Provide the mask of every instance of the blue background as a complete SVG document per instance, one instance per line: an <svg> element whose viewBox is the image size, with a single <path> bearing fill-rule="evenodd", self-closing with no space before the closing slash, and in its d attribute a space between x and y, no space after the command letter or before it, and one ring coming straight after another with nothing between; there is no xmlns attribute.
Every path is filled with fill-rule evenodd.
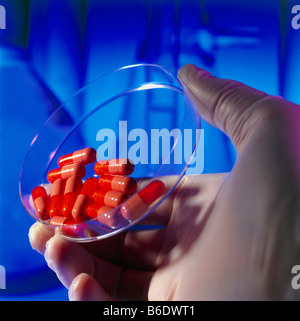
<svg viewBox="0 0 300 321"><path fill-rule="evenodd" d="M177 70L186 63L193 63L210 71L216 76L238 80L270 94L279 95L300 104L300 92L297 88L299 83L300 32L291 28L291 8L297 1L263 0L242 1L238 0L139 1L63 0L1 0L0 4L6 8L6 30L0 30L0 136L0 264L6 268L6 290L0 290L0 300L67 300L67 290L60 284L55 275L47 266L42 256L31 249L28 239L28 231L33 221L23 208L18 193L18 182L23 159L33 137L44 122L59 105L81 87L98 76L125 65L145 62L163 65L176 74ZM235 152L228 138L216 129L203 122L202 127L205 131L205 146L204 173L229 171L234 164Z"/></svg>

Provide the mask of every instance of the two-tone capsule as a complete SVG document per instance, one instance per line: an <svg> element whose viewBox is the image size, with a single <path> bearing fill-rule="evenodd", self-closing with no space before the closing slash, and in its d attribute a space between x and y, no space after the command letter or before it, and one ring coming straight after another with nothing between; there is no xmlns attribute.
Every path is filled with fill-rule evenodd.
<svg viewBox="0 0 300 321"><path fill-rule="evenodd" d="M163 195L165 191L165 186L163 182L159 180L155 180L151 182L138 193L134 195L123 204L122 205L120 210L123 217L129 220L134 220L142 216L150 205Z"/></svg>
<svg viewBox="0 0 300 321"><path fill-rule="evenodd" d="M72 213L73 207L77 198L77 196L82 186L82 181L76 176L71 176L66 182L64 194L64 198L63 207L61 212L62 216L67 217L72 217Z"/></svg>
<svg viewBox="0 0 300 321"><path fill-rule="evenodd" d="M91 199L92 196L94 192L100 189L100 185L98 183L98 179L95 177L90 177L85 181L77 198L74 204L72 211L72 215L74 219L83 219L85 216L85 209Z"/></svg>
<svg viewBox="0 0 300 321"><path fill-rule="evenodd" d="M100 176L104 174L121 175L130 175L134 170L134 164L131 160L127 159L113 159L111 160L102 160L95 163L94 170L96 174Z"/></svg>
<svg viewBox="0 0 300 321"><path fill-rule="evenodd" d="M127 176L115 175L103 174L99 179L98 181L100 186L100 189L104 192L111 190L112 190L123 193L129 195L131 195L135 193L137 188L137 184L135 180L132 178Z"/></svg>
<svg viewBox="0 0 300 321"><path fill-rule="evenodd" d="M47 177L48 181L52 184L53 184L55 180L60 179L65 180L73 176L75 176L81 179L82 178L86 175L86 170L83 164L74 164L72 165L67 165L60 168L54 169L48 172Z"/></svg>
<svg viewBox="0 0 300 321"><path fill-rule="evenodd" d="M49 213L50 218L61 215L61 212L63 208L64 198L65 180L59 179L58 179L54 181L52 186L50 198Z"/></svg>
<svg viewBox="0 0 300 321"><path fill-rule="evenodd" d="M93 201L96 203L108 206L113 208L117 207L127 199L128 197L127 195L120 192L112 191L103 191L100 189L96 191L95 191L92 196Z"/></svg>
<svg viewBox="0 0 300 321"><path fill-rule="evenodd" d="M123 223L124 219L118 210L115 209L107 206L104 206L100 208L97 213L97 221L102 224L108 226L112 228L115 228L119 226Z"/></svg>
<svg viewBox="0 0 300 321"><path fill-rule="evenodd" d="M35 186L37 187L33 188L32 193L31 193L35 209L36 214L38 218L42 220L46 220L49 219L49 202L47 193L44 187L40 186Z"/></svg>
<svg viewBox="0 0 300 321"><path fill-rule="evenodd" d="M96 218L98 222L109 227L114 228L121 225L124 220L119 211L119 210L116 209L112 207L106 206L102 206L96 203L87 206L86 211L87 216L93 219L95 219Z"/></svg>
<svg viewBox="0 0 300 321"><path fill-rule="evenodd" d="M79 224L83 222L81 221L77 221L72 218L68 217L59 216L55 216L50 220L50 224L56 226L61 226L68 225Z"/></svg>
<svg viewBox="0 0 300 321"><path fill-rule="evenodd" d="M76 164L80 164L85 165L90 164L95 162L97 157L97 154L95 149L89 147L89 148L82 149L66 155L60 157L58 161L59 168L67 165Z"/></svg>
<svg viewBox="0 0 300 321"><path fill-rule="evenodd" d="M55 216L50 220L50 224L56 227L57 227L61 228L61 232L65 235L73 237L85 237L85 231L88 230L87 227L86 223L82 222L84 221L76 220L74 219L69 217ZM90 234L92 237L91 233Z"/></svg>

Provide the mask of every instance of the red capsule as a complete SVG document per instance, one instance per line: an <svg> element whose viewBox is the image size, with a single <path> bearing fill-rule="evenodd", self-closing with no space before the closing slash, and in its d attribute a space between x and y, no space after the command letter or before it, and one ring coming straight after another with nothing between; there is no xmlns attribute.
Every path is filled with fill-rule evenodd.
<svg viewBox="0 0 300 321"><path fill-rule="evenodd" d="M74 164L72 165L67 165L61 168L54 169L48 172L47 177L48 181L53 184L53 182L57 179L67 179L71 177L72 176L76 176L81 179L82 178L85 176L86 172L86 170L84 166L80 164Z"/></svg>
<svg viewBox="0 0 300 321"><path fill-rule="evenodd" d="M103 192L101 189L93 193L92 198L95 203L97 203L111 207L115 208L125 201L128 197L124 194L119 192L113 191Z"/></svg>
<svg viewBox="0 0 300 321"><path fill-rule="evenodd" d="M80 194L83 194L88 196L91 197L94 192L100 189L99 182L98 184L98 179L95 177L91 177L87 179L86 180L83 185L81 189Z"/></svg>
<svg viewBox="0 0 300 321"><path fill-rule="evenodd" d="M141 198L145 204L149 206L150 205L157 199L161 196L162 196L165 191L165 186L163 182L159 180L155 180L151 182L144 188L138 193Z"/></svg>
<svg viewBox="0 0 300 321"><path fill-rule="evenodd" d="M64 194L64 198L63 207L61 213L64 217L72 217L72 210L79 192L82 186L82 182L79 178L75 176L71 176L66 182L66 184Z"/></svg>
<svg viewBox="0 0 300 321"><path fill-rule="evenodd" d="M88 205L87 205L85 209L85 215L89 216L88 217L93 219L97 217L98 215L99 207L100 209L101 205L102 204L92 203Z"/></svg>
<svg viewBox="0 0 300 321"><path fill-rule="evenodd" d="M59 168L60 167L77 163L85 165L93 163L96 161L97 155L96 150L92 148L85 148L66 155L60 157L58 161Z"/></svg>
<svg viewBox="0 0 300 321"><path fill-rule="evenodd" d="M92 195L95 191L99 190L100 187L98 183L98 179L94 177L89 177L84 183L72 209L72 215L74 219L84 219L85 215L85 208L90 200Z"/></svg>
<svg viewBox="0 0 300 321"><path fill-rule="evenodd" d="M107 173L107 174L120 175L130 175L134 170L134 165L131 160L127 159L114 159L110 160L103 160L96 162L95 167L94 165L94 170L97 175L101 175Z"/></svg>
<svg viewBox="0 0 300 321"><path fill-rule="evenodd" d="M134 195L121 206L121 213L123 217L129 220L134 220L138 218L145 213L146 209L155 201L164 194L165 190L165 186L163 182L159 180L155 180L150 183L138 193Z"/></svg>
<svg viewBox="0 0 300 321"><path fill-rule="evenodd" d="M58 179L56 180L55 180L52 186L51 194L50 198L49 213L50 218L61 215L61 212L63 208L64 200L64 196L65 180Z"/></svg>
<svg viewBox="0 0 300 321"><path fill-rule="evenodd" d="M47 193L44 187L40 186L36 186L32 191L32 197L35 208L36 214L38 218L42 220L46 220L49 219L49 211L48 213L49 207L49 202Z"/></svg>
<svg viewBox="0 0 300 321"><path fill-rule="evenodd" d="M107 191L112 190L123 193L129 195L131 195L135 193L137 188L137 184L135 180L133 178L125 176L104 174L100 177L98 181L101 189L103 191Z"/></svg>

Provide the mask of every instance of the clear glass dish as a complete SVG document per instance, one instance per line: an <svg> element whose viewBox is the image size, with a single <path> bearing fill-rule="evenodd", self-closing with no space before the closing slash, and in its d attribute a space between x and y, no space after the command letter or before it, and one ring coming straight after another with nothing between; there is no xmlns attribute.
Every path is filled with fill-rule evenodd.
<svg viewBox="0 0 300 321"><path fill-rule="evenodd" d="M27 212L36 220L49 225L54 228L56 233L61 237L79 242L87 242L108 237L125 230L139 223L170 195L182 178L193 159L199 140L200 116L192 104L186 92L178 78L162 66L147 64L139 64L123 67L96 79L81 89L72 97L63 104L52 114L33 139L28 151L25 157L20 176L19 189L21 200ZM128 158L136 165L134 171L131 175L138 183L138 188L136 192L131 198L152 181L157 180L164 182L165 178L172 175L172 186L166 185L163 195L148 206L134 219L126 219L121 214L122 204L106 214L107 219L114 216L114 224L105 223L97 218L86 220L82 223L59 226L55 226L39 219L36 214L31 195L32 189L37 186L42 185L50 194L51 186L47 180L47 174L50 170L58 167L58 159L62 156L87 147L93 147L97 152L97 160ZM89 177L96 176L94 170L94 164L86 165L86 174L83 181Z"/></svg>

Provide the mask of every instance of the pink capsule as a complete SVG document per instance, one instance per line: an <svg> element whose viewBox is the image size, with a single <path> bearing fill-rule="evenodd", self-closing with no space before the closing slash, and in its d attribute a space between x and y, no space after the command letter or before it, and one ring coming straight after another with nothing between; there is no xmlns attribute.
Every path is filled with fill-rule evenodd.
<svg viewBox="0 0 300 321"><path fill-rule="evenodd" d="M114 159L110 160L103 160L96 162L95 167L94 165L94 170L97 175L101 175L107 173L107 174L118 175L130 175L134 170L134 165L131 160L127 159Z"/></svg>
<svg viewBox="0 0 300 321"><path fill-rule="evenodd" d="M163 195L165 191L165 186L163 182L159 180L155 180L150 183L138 193L134 195L124 203L121 207L121 213L123 217L129 220L134 220L140 217L144 214L150 205Z"/></svg>
<svg viewBox="0 0 300 321"><path fill-rule="evenodd" d="M47 193L44 187L40 186L36 186L32 191L32 197L34 204L37 217L42 220L46 220L49 219L49 211L48 213L49 207L49 202Z"/></svg>
<svg viewBox="0 0 300 321"><path fill-rule="evenodd" d="M112 228L115 228L121 225L124 219L120 214L121 213L117 210L113 208L106 206L104 206L100 208L97 213L97 218L98 222L104 225L108 226Z"/></svg>
<svg viewBox="0 0 300 321"><path fill-rule="evenodd" d="M77 163L85 165L90 164L96 161L97 155L96 150L92 148L85 148L66 155L60 157L58 161L59 168L60 167Z"/></svg>
<svg viewBox="0 0 300 321"><path fill-rule="evenodd" d="M97 218L97 221L102 224L107 226L112 227L120 226L122 221L124 220L120 214L119 211L111 207L107 206L102 206L98 204L94 203L95 204L90 204L86 209L86 213L91 219Z"/></svg>
<svg viewBox="0 0 300 321"><path fill-rule="evenodd" d="M50 218L61 215L61 212L63 208L64 198L64 196L65 180L58 179L53 182L53 183L51 192L49 210L49 214Z"/></svg>

